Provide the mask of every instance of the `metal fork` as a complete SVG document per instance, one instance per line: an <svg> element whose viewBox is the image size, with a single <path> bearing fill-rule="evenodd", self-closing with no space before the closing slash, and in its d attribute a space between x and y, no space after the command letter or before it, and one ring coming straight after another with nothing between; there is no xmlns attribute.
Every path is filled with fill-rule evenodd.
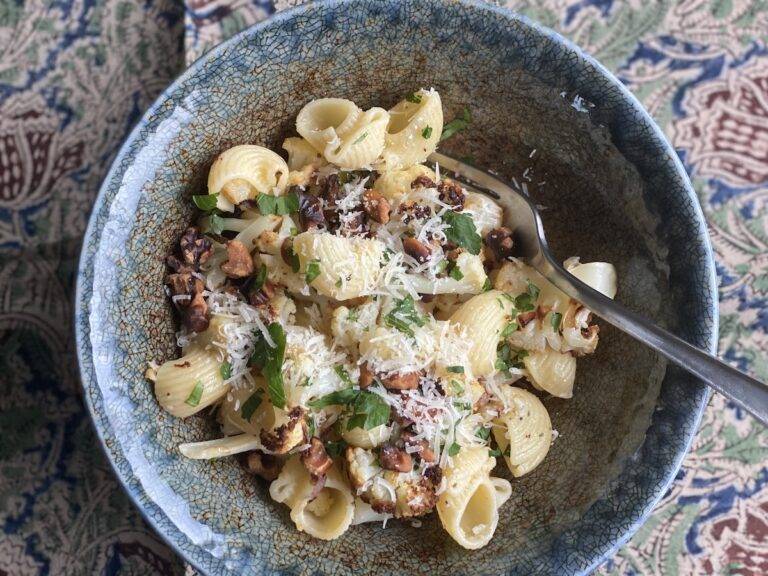
<svg viewBox="0 0 768 576"><path fill-rule="evenodd" d="M531 200L495 176L462 162L439 153L433 153L429 159L439 165L441 169L448 169L456 174L456 179L493 197L504 209L504 224L513 231L517 255L570 297L580 302L607 322L648 346L738 404L753 415L763 424L768 426L768 386L728 365L717 358L695 347L595 290L566 271L555 259L549 250L540 216L536 207Z"/></svg>

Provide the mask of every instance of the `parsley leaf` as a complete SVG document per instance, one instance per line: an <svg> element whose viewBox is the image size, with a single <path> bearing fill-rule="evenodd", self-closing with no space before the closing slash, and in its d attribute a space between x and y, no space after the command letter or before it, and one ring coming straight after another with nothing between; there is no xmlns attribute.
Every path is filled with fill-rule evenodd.
<svg viewBox="0 0 768 576"><path fill-rule="evenodd" d="M346 369L341 365L334 365L334 371L345 384L351 387L354 383Z"/></svg>
<svg viewBox="0 0 768 576"><path fill-rule="evenodd" d="M415 304L412 296L408 295L404 299L395 301L395 307L385 317L385 324L398 330L414 338L414 333L410 325L414 324L420 327L425 325L425 320L422 315L417 312L415 308Z"/></svg>
<svg viewBox="0 0 768 576"><path fill-rule="evenodd" d="M431 137L433 130L431 126L426 126L422 131L422 136L424 139L428 139Z"/></svg>
<svg viewBox="0 0 768 576"><path fill-rule="evenodd" d="M480 427L475 431L475 436L476 436L482 440L487 441L489 440L491 433L491 428Z"/></svg>
<svg viewBox="0 0 768 576"><path fill-rule="evenodd" d="M368 132L365 132L355 140L352 144L355 145L361 142L368 136Z"/></svg>
<svg viewBox="0 0 768 576"><path fill-rule="evenodd" d="M510 321L505 327L502 332L501 335L502 338L506 338L512 335L516 331L518 330L519 326L516 321Z"/></svg>
<svg viewBox="0 0 768 576"><path fill-rule="evenodd" d="M320 265L320 259L315 259L307 263L305 278L308 285L321 274Z"/></svg>
<svg viewBox="0 0 768 576"><path fill-rule="evenodd" d="M557 312L553 312L551 315L551 324L553 328L555 331L559 331L561 322L562 320L562 314Z"/></svg>
<svg viewBox="0 0 768 576"><path fill-rule="evenodd" d="M492 288L492 286L490 278L486 277L486 281L485 279L482 289L483 293L484 292L490 291Z"/></svg>
<svg viewBox="0 0 768 576"><path fill-rule="evenodd" d="M299 201L298 196L294 193L289 193L282 196L274 196L262 193L258 196L257 201L260 212L264 215L286 215L292 212L297 212L299 209Z"/></svg>
<svg viewBox="0 0 768 576"><path fill-rule="evenodd" d="M197 380L193 389L188 397L185 401L186 404L190 406L195 407L199 405L203 392L204 387L201 381Z"/></svg>
<svg viewBox="0 0 768 576"><path fill-rule="evenodd" d="M462 280L464 278L464 274L463 274L458 266L459 265L454 265L451 269L448 275L452 278L458 281Z"/></svg>
<svg viewBox="0 0 768 576"><path fill-rule="evenodd" d="M459 374L463 374L465 371L464 367L459 365L455 365L453 366L449 366L445 369L449 372Z"/></svg>
<svg viewBox="0 0 768 576"><path fill-rule="evenodd" d="M223 232L225 225L223 218L217 214L211 214L209 217L209 225L210 231L216 234L220 234Z"/></svg>
<svg viewBox="0 0 768 576"><path fill-rule="evenodd" d="M257 333L253 351L249 363L260 369L267 382L267 390L273 406L284 409L286 401L282 375L282 368L284 357L286 341L285 334L280 324L275 322L270 324L267 330L276 347L271 347L261 333Z"/></svg>
<svg viewBox="0 0 768 576"><path fill-rule="evenodd" d="M467 128L472 121L470 113L468 109L464 107L461 117L453 119L444 126L440 139L440 141L444 141L459 132Z"/></svg>
<svg viewBox="0 0 768 576"><path fill-rule="evenodd" d="M325 444L325 449L328 455L333 458L341 456L348 444L343 440L338 441L327 441Z"/></svg>
<svg viewBox="0 0 768 576"><path fill-rule="evenodd" d="M267 277L267 269L265 265L261 264L258 270L254 276L253 281L251 286L251 290L255 292L261 289L266 281Z"/></svg>
<svg viewBox="0 0 768 576"><path fill-rule="evenodd" d="M497 449L489 449L488 453L490 457L500 457L502 454L501 450Z"/></svg>
<svg viewBox="0 0 768 576"><path fill-rule="evenodd" d="M461 448L456 442L453 442L448 449L448 455L451 457L455 456L460 452Z"/></svg>
<svg viewBox="0 0 768 576"><path fill-rule="evenodd" d="M355 401L360 391L348 388L332 392L319 398L317 398L308 402L308 407L318 409L333 405L346 405Z"/></svg>
<svg viewBox="0 0 768 576"><path fill-rule="evenodd" d="M421 103L422 99L421 95L416 93L413 93L406 95L405 99L409 102L416 104L417 104Z"/></svg>
<svg viewBox="0 0 768 576"><path fill-rule="evenodd" d="M479 255L482 245L482 240L480 236L477 232L473 220L469 215L449 210L442 215L442 219L449 227L444 232L447 240L459 246L466 248L472 255Z"/></svg>
<svg viewBox="0 0 768 576"><path fill-rule="evenodd" d="M452 379L449 384L450 384L451 392L456 395L459 395L463 393L465 389L463 385L458 381Z"/></svg>
<svg viewBox="0 0 768 576"><path fill-rule="evenodd" d="M536 301L540 293L540 289L534 284L529 281L528 280L527 291L517 296L514 300L514 304L517 309L522 312L533 311L536 307Z"/></svg>
<svg viewBox="0 0 768 576"><path fill-rule="evenodd" d="M230 378L232 373L231 366L230 362L225 362L220 365L219 371L222 379L226 380Z"/></svg>
<svg viewBox="0 0 768 576"><path fill-rule="evenodd" d="M217 202L218 194L208 194L206 195L193 195L192 199L195 205L201 210L205 212L209 212L214 210L217 206Z"/></svg>
<svg viewBox="0 0 768 576"><path fill-rule="evenodd" d="M258 390L249 396L249 398L243 404L241 408L241 416L244 420L249 421L253 414L256 410L261 405L263 397L262 399L263 390Z"/></svg>

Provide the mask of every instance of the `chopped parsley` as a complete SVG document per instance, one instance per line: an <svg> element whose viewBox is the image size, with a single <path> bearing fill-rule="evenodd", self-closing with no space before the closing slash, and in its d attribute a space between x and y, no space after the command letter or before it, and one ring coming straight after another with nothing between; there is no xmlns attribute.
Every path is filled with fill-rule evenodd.
<svg viewBox="0 0 768 576"><path fill-rule="evenodd" d="M249 421L254 413L262 403L263 390L258 390L249 396L249 397L243 404L241 408L241 416L244 420Z"/></svg>
<svg viewBox="0 0 768 576"><path fill-rule="evenodd" d="M459 246L466 248L472 255L479 255L482 245L482 240L476 229L472 218L467 214L459 213L452 210L447 210L441 217L444 223L448 225L444 232L447 240Z"/></svg>
<svg viewBox="0 0 768 576"><path fill-rule="evenodd" d="M533 311L536 307L536 301L540 293L540 289L534 284L529 281L525 292L517 296L514 300L515 307L522 312Z"/></svg>
<svg viewBox="0 0 768 576"><path fill-rule="evenodd" d="M426 126L422 131L422 136L424 139L428 139L431 137L433 130L431 126Z"/></svg>
<svg viewBox="0 0 768 576"><path fill-rule="evenodd" d="M363 134L356 139L353 143L353 145L355 145L361 142L368 136L368 132L364 132Z"/></svg>
<svg viewBox="0 0 768 576"><path fill-rule="evenodd" d="M218 194L209 194L205 195L193 195L192 199L195 205L201 210L205 212L210 212L216 209L217 204Z"/></svg>
<svg viewBox="0 0 768 576"><path fill-rule="evenodd" d="M341 288L342 286L342 279L340 278L335 282L335 286L338 288Z"/></svg>
<svg viewBox="0 0 768 576"><path fill-rule="evenodd" d="M405 99L409 102L416 104L420 104L422 101L422 96L419 94L415 93L411 93L411 94L406 95Z"/></svg>
<svg viewBox="0 0 768 576"><path fill-rule="evenodd" d="M259 194L257 201L260 212L264 215L286 215L299 210L299 200L297 195L291 192L282 196L274 196L267 194Z"/></svg>
<svg viewBox="0 0 768 576"><path fill-rule="evenodd" d="M490 278L486 277L486 281L485 279L482 289L483 293L484 292L490 291L492 288L492 286Z"/></svg>
<svg viewBox="0 0 768 576"><path fill-rule="evenodd" d="M390 416L390 406L378 395L368 391L349 389L336 391L309 402L309 407L317 409L333 405L340 405L347 406L351 414L347 422L347 430L358 427L368 430L387 423Z"/></svg>
<svg viewBox="0 0 768 576"><path fill-rule="evenodd" d="M193 389L188 397L185 401L186 404L190 406L195 407L199 405L201 398L203 393L204 387L201 381L197 380Z"/></svg>
<svg viewBox="0 0 768 576"><path fill-rule="evenodd" d="M260 291L267 279L267 267L262 263L253 278L252 287L251 286L252 291Z"/></svg>
<svg viewBox="0 0 768 576"><path fill-rule="evenodd" d="M449 372L459 374L464 374L465 370L463 366L457 365L453 365L455 366L449 366L445 369Z"/></svg>
<svg viewBox="0 0 768 576"><path fill-rule="evenodd" d="M334 365L334 371L345 384L351 387L354 383L346 369L341 365Z"/></svg>
<svg viewBox="0 0 768 576"><path fill-rule="evenodd" d="M472 120L468 108L464 108L461 116L452 120L444 126L440 139L441 142L449 138L468 127Z"/></svg>
<svg viewBox="0 0 768 576"><path fill-rule="evenodd" d="M476 430L475 435L482 440L487 441L489 440L491 433L491 429L489 428L484 427L480 427Z"/></svg>
<svg viewBox="0 0 768 576"><path fill-rule="evenodd" d="M326 451L329 456L333 458L341 456L348 444L343 440L337 441L327 441L324 446Z"/></svg>
<svg viewBox="0 0 768 576"><path fill-rule="evenodd" d="M506 338L512 335L519 328L519 324L515 321L510 321L505 327L501 333L501 338Z"/></svg>
<svg viewBox="0 0 768 576"><path fill-rule="evenodd" d="M229 362L223 362L220 366L219 372L223 380L230 379L232 374L231 365Z"/></svg>
<svg viewBox="0 0 768 576"><path fill-rule="evenodd" d="M562 319L562 314L557 312L553 312L551 315L551 324L553 328L555 331L559 331Z"/></svg>
<svg viewBox="0 0 768 576"><path fill-rule="evenodd" d="M456 456L460 451L461 449L460 445L459 445L455 442L453 442L449 447L447 451L449 456L452 457Z"/></svg>
<svg viewBox="0 0 768 576"><path fill-rule="evenodd" d="M359 320L360 312L358 308L357 307L353 307L348 310L347 320L350 322L356 322Z"/></svg>
<svg viewBox="0 0 768 576"><path fill-rule="evenodd" d="M210 231L216 234L221 234L224 230L225 224L223 218L217 214L214 213L209 216L209 225Z"/></svg>
<svg viewBox="0 0 768 576"><path fill-rule="evenodd" d="M520 369L524 367L523 361L528 355L528 351L524 350L513 350L507 342L502 343L497 350L497 358L495 362L495 368L500 371L507 372L512 368L516 368Z"/></svg>
<svg viewBox="0 0 768 576"><path fill-rule="evenodd" d="M394 308L385 317L385 323L386 325L406 334L411 337L415 336L411 325L414 324L420 327L425 325L426 320L415 308L415 303L412 296L408 295L404 299L396 300Z"/></svg>
<svg viewBox="0 0 768 576"><path fill-rule="evenodd" d="M285 393L282 375L282 367L285 353L286 339L284 331L279 323L273 322L268 327L268 332L276 347L271 347L261 333L257 331L254 351L250 359L250 364L260 369L267 382L267 389L272 405L278 408L284 408L286 403Z"/></svg>
<svg viewBox="0 0 768 576"><path fill-rule="evenodd" d="M502 454L501 450L497 449L489 449L488 453L490 457L500 457Z"/></svg>
<svg viewBox="0 0 768 576"><path fill-rule="evenodd" d="M451 392L456 395L462 394L463 393L465 389L463 385L458 381L452 379L449 384L450 384Z"/></svg>
<svg viewBox="0 0 768 576"><path fill-rule="evenodd" d="M450 270L448 274L450 277L458 281L462 280L464 277L464 275L458 266L459 265L454 265Z"/></svg>
<svg viewBox="0 0 768 576"><path fill-rule="evenodd" d="M320 259L314 259L307 264L305 279L308 284L312 283L321 273L320 266Z"/></svg>

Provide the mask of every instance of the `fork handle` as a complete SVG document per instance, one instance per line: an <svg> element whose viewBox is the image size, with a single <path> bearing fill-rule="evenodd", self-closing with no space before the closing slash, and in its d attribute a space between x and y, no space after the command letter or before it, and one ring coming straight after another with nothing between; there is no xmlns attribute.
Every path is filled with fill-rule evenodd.
<svg viewBox="0 0 768 576"><path fill-rule="evenodd" d="M768 426L768 386L730 366L721 360L695 347L668 331L661 328L590 287L569 273L548 254L541 255L530 263L551 282L569 296L578 301L609 323L658 352L714 389L735 402L758 419L764 425Z"/></svg>

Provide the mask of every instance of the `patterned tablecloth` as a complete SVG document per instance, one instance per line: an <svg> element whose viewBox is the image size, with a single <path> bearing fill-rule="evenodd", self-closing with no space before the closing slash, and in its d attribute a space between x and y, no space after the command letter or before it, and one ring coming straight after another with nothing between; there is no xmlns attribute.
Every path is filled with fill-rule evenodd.
<svg viewBox="0 0 768 576"><path fill-rule="evenodd" d="M186 7L172 0L0 0L0 574L183 574L186 567L144 523L121 490L99 448L79 395L71 323L74 274L80 242L97 189L122 140L149 104L182 68L217 42L289 3L254 0L187 0ZM732 363L768 381L768 2L764 0L628 0L508 1L508 5L563 33L601 60L633 90L664 129L690 173L709 221L720 281L721 315L720 353ZM768 433L741 411L715 394L692 450L674 485L647 523L601 571L612 574L768 574Z"/></svg>

